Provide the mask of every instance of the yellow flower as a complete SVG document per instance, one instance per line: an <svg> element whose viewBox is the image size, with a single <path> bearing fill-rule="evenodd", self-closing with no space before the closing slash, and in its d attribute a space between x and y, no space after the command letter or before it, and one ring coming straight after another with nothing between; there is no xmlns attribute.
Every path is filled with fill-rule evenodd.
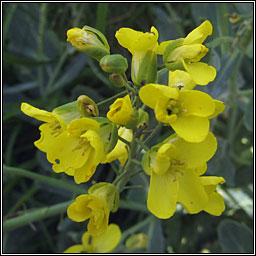
<svg viewBox="0 0 256 256"><path fill-rule="evenodd" d="M117 125L123 125L127 126L135 124L136 126L137 118L136 111L133 109L129 95L127 95L123 98L118 98L110 107L110 109L107 114L107 118L111 121Z"/></svg>
<svg viewBox="0 0 256 256"><path fill-rule="evenodd" d="M88 26L85 26L81 29L76 27L68 30L67 33L67 41L71 43L78 51L81 51L94 58L100 61L101 58L107 55L109 55L109 46L107 41L104 35L99 31L95 29Z"/></svg>
<svg viewBox="0 0 256 256"><path fill-rule="evenodd" d="M102 163L109 163L117 159L119 160L122 166L124 166L128 158L128 145L126 144L120 140L119 139L115 147L111 152L107 154L105 161ZM124 127L120 127L118 131L118 135L131 143L133 136L132 130L128 129L127 129Z"/></svg>
<svg viewBox="0 0 256 256"><path fill-rule="evenodd" d="M140 89L139 94L140 98L144 104L154 109L156 118L160 122L168 124L172 127L177 134L185 140L191 142L200 142L207 136L209 129L209 119L215 116L223 111L225 107L224 103L213 99L207 94L200 91L192 90L180 90L167 86L156 84L147 84Z"/></svg>
<svg viewBox="0 0 256 256"><path fill-rule="evenodd" d="M82 237L82 244L80 244L74 245L65 250L64 253L80 253L84 252L89 253L107 253L111 251L117 246L121 239L121 231L118 225L114 224L110 224L107 228L105 232L100 235L96 236L92 236L89 232L85 232Z"/></svg>
<svg viewBox="0 0 256 256"><path fill-rule="evenodd" d="M68 217L74 221L78 222L82 222L88 219L90 219L87 227L89 232L92 236L96 236L101 234L105 232L107 228L108 224L110 211L116 211L118 207L118 201L119 195L114 185L109 183L98 183L93 186L88 190L88 194L84 194L77 197L75 202L68 207L67 212Z"/></svg>
<svg viewBox="0 0 256 256"><path fill-rule="evenodd" d="M199 62L206 54L209 50L202 44L207 37L212 34L212 26L209 20L205 20L202 24L187 35L186 38L180 39L177 45L177 40L173 40L164 42L159 46L157 53L160 54L164 54L163 58L166 65L170 67L174 64L176 65L179 64L189 73L195 83L201 85L206 85L210 82L214 80L216 76L216 72L215 68L205 63Z"/></svg>
<svg viewBox="0 0 256 256"><path fill-rule="evenodd" d="M128 49L132 55L132 59L131 72L132 79L135 84L138 85L144 80L148 83L155 81L157 72L157 64L156 51L158 47L158 32L155 27L151 26L151 32L147 32L145 33L128 28L122 28L117 31L115 35L120 45Z"/></svg>
<svg viewBox="0 0 256 256"><path fill-rule="evenodd" d="M84 117L72 121L67 127L65 131L56 138L53 144L49 147L48 147L46 152L48 161L53 164L53 170L58 173L60 172L64 172L69 175L73 176L76 183L80 183L88 181L95 171L97 166L105 157L104 148L104 144L101 138L98 133L100 127L98 121L88 118Z"/></svg>
<svg viewBox="0 0 256 256"><path fill-rule="evenodd" d="M214 191L217 184L225 182L223 178L219 177L199 177L206 171L207 167L206 162L215 154L217 147L217 143L216 139L212 133L208 133L206 139L199 143L190 143L185 141L176 135L173 135L166 139L163 144L151 148L143 157L143 168L147 174L151 175L150 182L150 187L148 195L147 206L152 213L159 218L166 219L171 217L175 212L177 202L181 203L190 214L194 214L204 210L214 215L220 215L223 210L223 202L219 195ZM218 210L214 211L215 206Z"/></svg>
<svg viewBox="0 0 256 256"><path fill-rule="evenodd" d="M44 122L46 122L39 127L39 128L41 132L41 136L39 140L34 143L37 148L44 152L55 143L55 139L64 131L66 130L67 124L62 117L54 112L50 112L36 108L26 103L22 103L21 106L21 111L27 115L34 118Z"/></svg>

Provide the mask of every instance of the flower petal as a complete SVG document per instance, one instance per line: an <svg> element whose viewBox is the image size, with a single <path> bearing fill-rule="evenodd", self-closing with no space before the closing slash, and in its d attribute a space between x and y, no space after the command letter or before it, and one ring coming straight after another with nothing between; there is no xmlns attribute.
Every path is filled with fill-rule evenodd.
<svg viewBox="0 0 256 256"><path fill-rule="evenodd" d="M208 213L216 216L220 216L223 212L225 209L225 204L224 200L222 196L216 192L214 192L209 195L209 200L204 209L204 211L208 212Z"/></svg>
<svg viewBox="0 0 256 256"><path fill-rule="evenodd" d="M207 193L209 194L213 192L216 188L218 184L222 184L225 183L225 179L223 177L211 176L203 176L205 177L200 177L200 181L201 183L205 188Z"/></svg>
<svg viewBox="0 0 256 256"><path fill-rule="evenodd" d="M34 142L34 145L40 150L44 152L47 152L48 149L52 147L55 143L56 135L52 133L53 131L50 126L49 123L43 123L39 128L40 132L41 130L41 135L40 139Z"/></svg>
<svg viewBox="0 0 256 256"><path fill-rule="evenodd" d="M147 206L150 212L152 213L159 218L164 219L170 218L174 213L176 209L177 196L178 192L178 185L177 181L173 181L172 177L168 174L162 175L157 175L152 172L150 181L150 185L147 202Z"/></svg>
<svg viewBox="0 0 256 256"><path fill-rule="evenodd" d="M187 35L185 39L184 40L183 44L199 44L203 43L208 36L212 34L212 24L209 22L211 21L206 20L199 26Z"/></svg>
<svg viewBox="0 0 256 256"><path fill-rule="evenodd" d="M185 117L179 116L175 122L171 123L170 124L176 133L185 140L189 142L199 142L203 141L206 137L209 131L209 121L207 118L203 117L191 116L187 116Z"/></svg>
<svg viewBox="0 0 256 256"><path fill-rule="evenodd" d="M162 97L177 99L179 95L179 94L176 88L171 88L167 86L158 84L147 84L141 88L139 92L139 96L143 103L151 108L155 108L156 105L159 98Z"/></svg>
<svg viewBox="0 0 256 256"><path fill-rule="evenodd" d="M178 175L177 179L179 183L178 202L180 202L183 206L190 214L194 214L204 210L205 207L208 201L208 196L200 182L200 178L198 176L193 170L194 169L187 169L184 171L184 175Z"/></svg>
<svg viewBox="0 0 256 256"><path fill-rule="evenodd" d="M155 166L153 166L153 171L158 175L162 175L169 169L170 165L171 157L172 159L176 157L176 152L175 147L173 144L169 144L169 143L167 144L163 144L158 150L156 156L155 162Z"/></svg>
<svg viewBox="0 0 256 256"><path fill-rule="evenodd" d="M120 45L128 49L132 54L133 55L137 52L143 52L154 48L157 44L158 37L158 33L156 33L156 30L153 26L151 29L151 33L149 32L144 33L139 31L136 31L132 29L128 28L122 28L117 31L115 35Z"/></svg>
<svg viewBox="0 0 256 256"><path fill-rule="evenodd" d="M56 115L50 112L43 110L39 109L28 104L23 102L21 105L21 111L27 115L41 121L46 122L55 122L57 119Z"/></svg>
<svg viewBox="0 0 256 256"><path fill-rule="evenodd" d="M67 210L67 214L70 219L77 222L82 222L89 218L91 214L91 208L90 210L87 206L88 204L92 199L92 197L88 195L81 195L77 197L75 202L70 205L69 206Z"/></svg>
<svg viewBox="0 0 256 256"><path fill-rule="evenodd" d="M78 245L74 245L66 249L63 253L82 253L84 250L84 248L82 244L76 244Z"/></svg>
<svg viewBox="0 0 256 256"><path fill-rule="evenodd" d="M165 41L161 43L158 47L156 51L157 54L162 55L163 55L164 52L166 48L170 43L174 41L175 40L168 40L170 41Z"/></svg>
<svg viewBox="0 0 256 256"><path fill-rule="evenodd" d="M121 238L121 231L118 225L114 224L110 224L107 228L105 232L98 236L94 236L92 239L92 249L94 253L106 253L112 251L118 244Z"/></svg>
<svg viewBox="0 0 256 256"><path fill-rule="evenodd" d="M168 86L172 87L185 89L188 90L192 90L196 85L196 83L192 80L191 76L187 72L180 70L177 70L173 71L169 71L169 75Z"/></svg>
<svg viewBox="0 0 256 256"><path fill-rule="evenodd" d="M202 62L190 63L185 63L183 60L183 65L186 70L190 75L196 84L201 85L206 85L210 82L214 80L216 76L216 70L214 67L210 66L207 64Z"/></svg>
<svg viewBox="0 0 256 256"><path fill-rule="evenodd" d="M49 162L54 164L53 168L53 170L55 165L59 165L60 169L64 172L71 167L72 168L76 169L82 167L83 165L87 159L84 157L83 152L85 150L85 146L84 146L80 148L76 148L78 147L81 140L80 138L74 138L67 135L68 131L65 131L56 138L54 144L50 145L52 146L47 149L47 158Z"/></svg>
<svg viewBox="0 0 256 256"><path fill-rule="evenodd" d="M225 107L225 103L221 101L217 100L214 100L215 106L215 112L207 118L211 119L215 117L224 111Z"/></svg>
<svg viewBox="0 0 256 256"><path fill-rule="evenodd" d="M207 117L213 114L215 110L215 105L214 101L211 96L203 92L195 90L181 90L179 96L179 101L182 105L184 104L183 108L185 108L186 112L181 114L185 116L193 115L203 117Z"/></svg>
<svg viewBox="0 0 256 256"><path fill-rule="evenodd" d="M85 131L89 130L98 131L100 127L99 123L97 121L90 118L82 117L83 118L76 119L71 122L68 126L67 129L69 133L70 136L75 137L80 137Z"/></svg>
<svg viewBox="0 0 256 256"><path fill-rule="evenodd" d="M190 143L181 138L177 138L173 143L176 149L176 153L180 160L184 162L185 163L187 168L197 168L203 166L206 162L212 158L215 153L217 149L217 141L214 135L210 132L209 132L205 139L201 142L197 143ZM200 174L199 170L198 171Z"/></svg>

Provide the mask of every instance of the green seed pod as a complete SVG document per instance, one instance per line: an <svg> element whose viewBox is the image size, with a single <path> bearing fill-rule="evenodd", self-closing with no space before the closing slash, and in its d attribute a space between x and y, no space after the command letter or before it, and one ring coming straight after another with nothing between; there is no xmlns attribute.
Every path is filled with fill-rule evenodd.
<svg viewBox="0 0 256 256"><path fill-rule="evenodd" d="M125 59L122 55L116 54L112 54L114 55L107 55L102 58L99 63L103 71L110 73L115 73L120 74L125 73L128 67L128 63L126 57Z"/></svg>

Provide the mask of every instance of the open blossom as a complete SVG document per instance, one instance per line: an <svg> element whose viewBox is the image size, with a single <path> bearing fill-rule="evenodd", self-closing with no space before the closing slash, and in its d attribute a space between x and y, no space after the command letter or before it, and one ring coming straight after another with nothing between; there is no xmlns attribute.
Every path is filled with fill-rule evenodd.
<svg viewBox="0 0 256 256"><path fill-rule="evenodd" d="M171 51L164 55L165 63L171 63L180 64L188 72L192 79L196 84L202 85L206 85L210 82L214 80L216 76L216 72L215 68L205 63L199 61L205 56L209 49L202 44L208 36L212 34L212 26L210 21L206 20L198 27L191 32L184 38L179 41L180 43L175 47ZM158 48L158 54L164 54L169 44L174 42L176 40L169 40L171 41L166 41L160 44Z"/></svg>
<svg viewBox="0 0 256 256"><path fill-rule="evenodd" d="M73 176L76 183L80 183L88 181L94 173L98 164L105 158L104 148L104 144L98 132L100 127L98 122L89 118L84 117L72 121L68 126L66 130L59 136L55 140L54 144L47 149L47 158L49 162L53 164L53 170L58 173L60 172L64 172L69 175Z"/></svg>
<svg viewBox="0 0 256 256"><path fill-rule="evenodd" d="M140 89L139 94L140 98L144 104L154 109L156 118L160 122L168 124L172 127L177 134L185 140L191 142L199 142L205 139L209 130L209 119L224 111L225 106L223 102L217 101L207 94L203 92L194 90L179 90L176 88L172 88L168 86L157 84L147 84Z"/></svg>
<svg viewBox="0 0 256 256"><path fill-rule="evenodd" d="M74 221L78 222L82 222L89 219L88 228L89 233L94 236L100 235L106 231L108 224L110 211L116 211L118 206L118 201L119 195L114 185L109 183L101 182L103 183L98 183L93 186L88 190L88 194L84 194L77 197L75 202L68 207L67 212L68 217Z"/></svg>
<svg viewBox="0 0 256 256"><path fill-rule="evenodd" d="M189 213L194 214L203 210L214 215L219 215L224 211L225 207L223 198L215 191L217 184L226 182L222 177L213 177L209 176L203 177L199 177L206 171L207 167L206 162L215 154L217 147L217 143L216 139L212 133L208 133L206 139L199 143L190 143L185 141L176 135L173 135L165 140L161 145L153 147L143 156L143 169L150 176L150 186L147 203L148 209L156 216L163 219L170 218L175 212L177 202L181 203Z"/></svg>
<svg viewBox="0 0 256 256"><path fill-rule="evenodd" d="M92 236L89 232L85 232L82 237L82 244L80 244L74 245L65 250L64 253L107 253L113 250L118 244L121 239L121 231L118 225L114 224L110 224L107 228L106 231L101 234L97 236Z"/></svg>

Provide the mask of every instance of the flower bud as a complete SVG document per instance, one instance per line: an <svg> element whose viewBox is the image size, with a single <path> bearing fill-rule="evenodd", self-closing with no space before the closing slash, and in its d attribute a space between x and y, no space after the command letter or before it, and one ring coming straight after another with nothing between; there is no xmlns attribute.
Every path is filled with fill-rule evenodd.
<svg viewBox="0 0 256 256"><path fill-rule="evenodd" d="M97 106L95 102L92 99L85 95L82 95L78 97L77 101L79 112L80 112L82 117L98 116L99 115L99 111Z"/></svg>
<svg viewBox="0 0 256 256"><path fill-rule="evenodd" d="M125 243L125 246L128 250L133 251L145 248L147 247L147 243L148 239L147 235L143 233L139 233L134 235L133 235L128 238Z"/></svg>
<svg viewBox="0 0 256 256"><path fill-rule="evenodd" d="M81 51L94 58L99 61L100 61L100 59L106 55L109 55L109 49L110 49L107 41L104 35L99 31L95 29L88 26L85 26L81 29L76 27L68 30L67 33L67 41L68 41L79 51Z"/></svg>
<svg viewBox="0 0 256 256"><path fill-rule="evenodd" d="M96 117L92 119L95 119L99 124L100 122L100 128L98 132L104 144L104 150L106 154L107 154L112 151L116 144L117 144L118 138L118 130L116 126L113 122L110 122L107 118L101 117Z"/></svg>
<svg viewBox="0 0 256 256"><path fill-rule="evenodd" d="M112 54L114 55L107 55L102 58L99 63L103 71L110 73L116 73L118 74L125 73L128 67L128 63L126 57L125 59L122 55L116 54Z"/></svg>
<svg viewBox="0 0 256 256"><path fill-rule="evenodd" d="M133 56L132 63L132 70L131 75L133 83L138 86L139 85L144 81L147 83L154 83L156 79L157 75L157 58L156 54L153 50L149 50L144 54L137 54Z"/></svg>
<svg viewBox="0 0 256 256"><path fill-rule="evenodd" d="M137 122L138 115L137 110L133 109L129 95L127 95L123 98L118 98L110 107L110 109L107 114L107 118L117 125L123 125L127 128L130 129L136 126Z"/></svg>
<svg viewBox="0 0 256 256"><path fill-rule="evenodd" d="M127 81L125 77L123 75L114 73L114 74L109 75L109 80L112 85L116 87L120 87L118 88L125 86L125 85Z"/></svg>

